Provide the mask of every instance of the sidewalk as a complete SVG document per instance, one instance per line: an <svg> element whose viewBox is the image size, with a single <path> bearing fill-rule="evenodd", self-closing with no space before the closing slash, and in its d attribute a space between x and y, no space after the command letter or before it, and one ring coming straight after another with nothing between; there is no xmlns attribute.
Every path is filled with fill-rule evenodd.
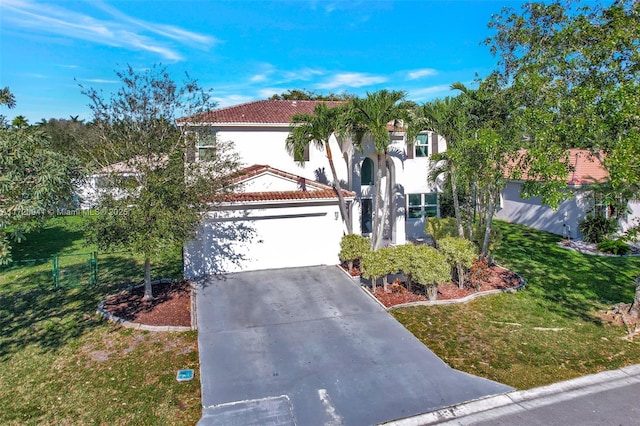
<svg viewBox="0 0 640 426"><path fill-rule="evenodd" d="M604 372L525 391L516 391L449 407L417 416L394 421L384 424L396 426L441 425L516 425L522 426L535 425L561 426L578 425L582 426L611 424L620 425L640 425L640 364L616 370Z"/></svg>

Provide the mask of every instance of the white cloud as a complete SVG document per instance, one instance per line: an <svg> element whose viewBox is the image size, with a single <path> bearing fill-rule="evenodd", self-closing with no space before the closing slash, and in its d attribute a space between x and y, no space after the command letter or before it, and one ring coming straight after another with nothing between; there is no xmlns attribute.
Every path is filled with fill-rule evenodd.
<svg viewBox="0 0 640 426"><path fill-rule="evenodd" d="M407 79L412 80L413 80L429 76L437 75L437 71L434 69L427 68L425 69L421 69L410 71L407 74Z"/></svg>
<svg viewBox="0 0 640 426"><path fill-rule="evenodd" d="M303 68L303 69L285 72L284 73L284 78L288 81L295 81L297 80L308 81L316 77L324 74L324 72L320 70L316 69L308 68Z"/></svg>
<svg viewBox="0 0 640 426"><path fill-rule="evenodd" d="M218 104L217 107L220 108L237 105L240 104L250 102L254 100L252 97L244 95L233 94L221 97L214 97L213 100Z"/></svg>
<svg viewBox="0 0 640 426"><path fill-rule="evenodd" d="M257 74L250 78L250 81L253 82L261 82L266 81L267 77L265 74Z"/></svg>
<svg viewBox="0 0 640 426"><path fill-rule="evenodd" d="M444 94L451 91L450 84L441 84L443 85L438 85L422 88L411 90L409 90L409 97L413 100L421 100L427 98L431 98L438 94Z"/></svg>
<svg viewBox="0 0 640 426"><path fill-rule="evenodd" d="M388 79L382 76L378 76L361 73L341 73L337 74L327 81L323 83L317 84L317 88L322 89L331 89L347 87L362 87L386 82Z"/></svg>
<svg viewBox="0 0 640 426"><path fill-rule="evenodd" d="M106 84L115 84L120 82L118 80L114 80L95 78L91 78L93 79L83 79L83 81L91 83Z"/></svg>
<svg viewBox="0 0 640 426"><path fill-rule="evenodd" d="M112 8L101 3L94 3L117 19L113 20L103 20L56 5L35 3L29 0L3 0L3 18L6 24L11 24L31 32L45 33L61 35L69 38L83 40L105 45L133 50L141 50L155 53L168 60L182 60L183 57L168 40L204 48L214 45L218 41L211 36L194 33L178 27L168 25L152 23L132 18Z"/></svg>
<svg viewBox="0 0 640 426"><path fill-rule="evenodd" d="M260 99L265 99L269 98L275 94L279 94L287 91L285 90L287 89L273 88L264 88L259 90L258 95Z"/></svg>

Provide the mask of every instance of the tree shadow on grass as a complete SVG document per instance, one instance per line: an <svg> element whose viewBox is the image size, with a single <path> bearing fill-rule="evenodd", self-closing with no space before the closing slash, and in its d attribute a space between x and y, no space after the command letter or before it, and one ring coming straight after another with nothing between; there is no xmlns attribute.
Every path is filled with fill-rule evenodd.
<svg viewBox="0 0 640 426"><path fill-rule="evenodd" d="M593 312L602 308L603 304L621 301L631 301L633 297L633 277L640 273L640 258L620 257L606 257L583 254L563 248L557 244L561 240L560 236L519 225L496 222L504 236L501 246L495 256L509 268L522 275L527 281L527 290L538 298L541 308L555 312L567 318L578 317L586 321L599 324L600 320L593 316Z"/></svg>
<svg viewBox="0 0 640 426"><path fill-rule="evenodd" d="M70 218L58 217L50 220L43 228L29 233L25 236L25 240L13 245L12 250L12 257L15 261L19 261L27 259L38 259L44 262L49 261L53 255L62 252L66 249L73 246L75 242L84 238L84 233L76 218Z"/></svg>
<svg viewBox="0 0 640 426"><path fill-rule="evenodd" d="M141 281L144 274L143 268L135 258L121 255L106 255L98 257L99 279L97 286L79 285L72 285L53 290L51 279L43 282L41 272L36 270L19 276L8 285L0 288L0 361L4 360L33 344L43 352L56 351L69 344L91 330L105 323L104 319L95 315L98 304L110 294L115 294L132 284ZM162 264L152 272L158 276L180 279L182 275L170 276L180 272L181 263L173 257L172 261Z"/></svg>
<svg viewBox="0 0 640 426"><path fill-rule="evenodd" d="M109 286L65 288L53 290L49 287L39 286L10 292L6 291L0 292L0 361L4 360L33 344L43 352L56 351L91 330L104 322L94 314L97 304L105 295L113 290Z"/></svg>

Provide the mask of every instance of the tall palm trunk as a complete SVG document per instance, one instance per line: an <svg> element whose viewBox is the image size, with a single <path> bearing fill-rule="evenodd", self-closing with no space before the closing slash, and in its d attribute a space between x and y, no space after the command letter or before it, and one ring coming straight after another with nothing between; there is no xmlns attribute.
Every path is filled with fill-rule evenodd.
<svg viewBox="0 0 640 426"><path fill-rule="evenodd" d="M492 228L492 223L493 217L495 210L495 193L494 189L490 187L488 193L489 198L488 203L486 214L486 225L481 255L486 258L488 250Z"/></svg>
<svg viewBox="0 0 640 426"><path fill-rule="evenodd" d="M348 235L353 233L351 220L346 208L346 203L339 182L332 156L332 152L329 143L328 139L324 144L327 157L330 167L332 175L335 190L338 196L340 213L343 221L346 226L347 231Z"/></svg>
<svg viewBox="0 0 640 426"><path fill-rule="evenodd" d="M458 193L456 181L455 170L455 166L449 161L449 171L451 182L453 202L454 206L454 210L457 222L458 234L460 238L464 238L464 231L462 221L459 201L458 197Z"/></svg>
<svg viewBox="0 0 640 426"><path fill-rule="evenodd" d="M145 260L144 281L144 287L145 291L144 292L143 301L148 301L153 299L150 271L150 258L146 256Z"/></svg>
<svg viewBox="0 0 640 426"><path fill-rule="evenodd" d="M376 173L376 201L373 213L372 246L372 250L376 250L381 247L382 243L384 220L384 204L386 184L386 168L385 159L386 155L383 153L381 154L377 154L378 165Z"/></svg>

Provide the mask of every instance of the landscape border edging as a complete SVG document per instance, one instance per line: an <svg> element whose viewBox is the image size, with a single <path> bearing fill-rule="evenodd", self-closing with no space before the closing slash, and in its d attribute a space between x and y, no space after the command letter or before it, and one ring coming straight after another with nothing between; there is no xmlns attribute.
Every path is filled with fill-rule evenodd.
<svg viewBox="0 0 640 426"><path fill-rule="evenodd" d="M155 326L133 322L131 321L125 320L105 310L104 306L106 299L113 295L108 295L106 298L100 302L97 308L96 313L107 319L107 321L120 325L126 328L138 330L158 332L182 332L194 330L193 323L193 309L192 312L192 326ZM163 279L151 281L151 284L168 283L172 282L173 280L164 278ZM194 287L190 282L191 290L191 303L193 308L193 295ZM141 284L127 288L132 289L141 287L145 284Z"/></svg>
<svg viewBox="0 0 640 426"><path fill-rule="evenodd" d="M484 296L503 293L513 293L523 289L526 285L526 280L519 274L506 268L496 264L497 267L511 272L518 276L520 282L518 286L512 288L489 290L482 292L473 293L462 298L430 301L421 301L404 303L384 308L388 311L399 308L418 306L434 306L443 305L462 304L467 303L477 298ZM378 302L382 303L376 298Z"/></svg>

